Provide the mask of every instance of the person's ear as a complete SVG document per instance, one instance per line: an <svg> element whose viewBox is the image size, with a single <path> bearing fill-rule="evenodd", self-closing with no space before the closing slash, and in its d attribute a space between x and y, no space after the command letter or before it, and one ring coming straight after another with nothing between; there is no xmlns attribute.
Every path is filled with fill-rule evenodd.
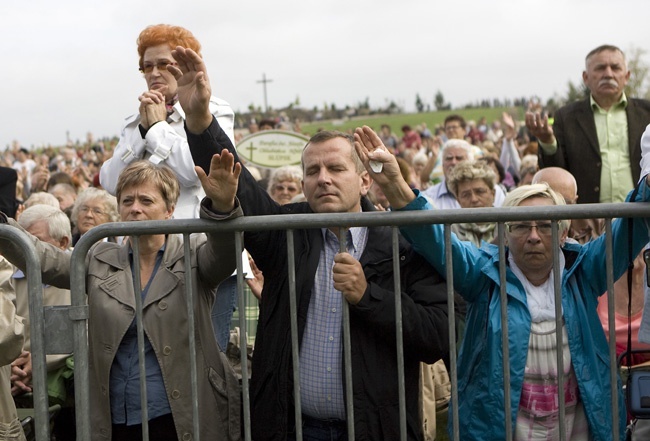
<svg viewBox="0 0 650 441"><path fill-rule="evenodd" d="M367 195L368 192L373 182L373 180L365 169L360 175L359 177L361 182L360 195L363 196Z"/></svg>
<svg viewBox="0 0 650 441"><path fill-rule="evenodd" d="M66 236L64 237L62 237L59 242L59 248L63 249L61 250L66 250L69 248L70 244L70 238Z"/></svg>

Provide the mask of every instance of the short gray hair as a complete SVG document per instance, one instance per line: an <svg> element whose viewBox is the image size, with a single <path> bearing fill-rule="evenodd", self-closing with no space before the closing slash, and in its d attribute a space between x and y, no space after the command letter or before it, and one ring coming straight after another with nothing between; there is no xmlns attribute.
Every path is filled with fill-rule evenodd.
<svg viewBox="0 0 650 441"><path fill-rule="evenodd" d="M49 205L41 204L36 204L24 210L19 217L17 222L22 227L27 230L38 221L45 220L48 226L49 234L51 238L57 241L61 241L66 236L70 243L72 239L70 220L66 214L57 207L56 208Z"/></svg>
<svg viewBox="0 0 650 441"><path fill-rule="evenodd" d="M71 220L76 225L77 220L80 207L86 204L88 201L96 199L101 199L103 203L106 214L108 218L108 222L115 222L119 220L119 217L116 197L111 195L106 190L93 187L89 187L81 192L77 197L73 206L71 214Z"/></svg>
<svg viewBox="0 0 650 441"><path fill-rule="evenodd" d="M446 150L453 148L459 148L465 150L467 153L467 159L470 161L474 161L474 154L472 149L472 145L467 142L467 141L459 139L450 139L444 143L441 149L440 156L444 157Z"/></svg>

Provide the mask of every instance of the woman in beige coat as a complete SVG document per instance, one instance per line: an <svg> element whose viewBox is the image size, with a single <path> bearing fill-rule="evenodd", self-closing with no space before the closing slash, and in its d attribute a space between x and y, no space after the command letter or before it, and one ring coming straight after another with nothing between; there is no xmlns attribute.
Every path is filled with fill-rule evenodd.
<svg viewBox="0 0 650 441"><path fill-rule="evenodd" d="M141 420L134 288L132 239L123 245L101 242L91 247L86 260L88 302L89 306L90 392L92 437L97 440L141 439ZM147 235L139 238L140 272L145 343L149 435L152 440L193 440L188 325L185 291L185 265L182 240L179 235ZM233 233L210 233L191 237L192 280L196 291L195 305L198 382L198 401L201 439L234 441L240 438L240 409L239 386L232 370L216 344L210 319L214 288L234 271L236 263ZM170 220L179 194L179 184L173 172L165 166L157 166L147 161L138 161L125 168L118 181L116 196L122 221ZM213 157L209 176L199 173L206 196L201 205L201 218L215 220L231 219L243 215L233 192L224 190L223 182L236 183L241 169L229 153ZM70 257L56 248L34 240L41 262L44 282L64 288L69 288ZM0 241L0 251L17 266L24 268L23 258L10 244Z"/></svg>

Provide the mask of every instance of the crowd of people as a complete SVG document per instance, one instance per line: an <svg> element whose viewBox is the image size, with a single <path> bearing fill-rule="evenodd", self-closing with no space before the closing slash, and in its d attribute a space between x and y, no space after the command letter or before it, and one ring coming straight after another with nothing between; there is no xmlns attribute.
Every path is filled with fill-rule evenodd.
<svg viewBox="0 0 650 441"><path fill-rule="evenodd" d="M630 75L623 52L615 46L603 45L587 54L583 79L591 93L586 100L563 107L551 116L531 103L522 122L505 112L499 120L466 121L461 114L448 115L439 127L403 125L399 136L388 124L359 128L351 134L325 130L312 135L302 154L302 164L265 171L239 160L231 106L213 94L199 43L186 28L156 24L145 29L137 39L138 62L146 84L135 113L126 119L116 143L95 143L90 135L86 145L34 153L15 143L0 156L0 220L28 232L42 261L44 305L70 305L69 251L88 230L106 222L200 218L221 222L241 216L533 206L650 200L650 102L626 96L623 90ZM506 223L506 243L499 244L497 223L462 222L452 225L455 307L459 315L458 402L461 440L505 439L503 385L498 245L507 246L508 322L512 399L510 410L514 439L556 439L562 425L569 440L610 439L613 430L623 438L629 419L623 411L617 425L611 419L609 361L605 331L608 327L602 219L562 221L559 228L564 347L556 348L552 224L542 220ZM244 243L251 273L246 285L260 302L253 356L250 398L253 440L348 440L347 405L353 405L355 439L400 439L394 276L390 230L381 226L298 230L295 236L299 355L291 352L288 258L285 231L245 232ZM239 385L225 354L236 300L234 238L227 234L192 234L190 248L197 266L184 268L182 240L176 235L110 237L92 247L87 260L93 439L140 439L144 422L155 440L192 439L193 433L184 289L177 278L189 270L198 292L197 316L200 434L204 439L241 439ZM409 441L443 437L444 428L435 428L436 410L423 412L422 376L426 366L439 362L444 372L449 365L448 313L443 225L401 227L399 241L406 403L406 434ZM22 439L14 405L31 392L31 361L24 259L12 243L0 239L0 335L4 366L0 370L0 439ZM627 322L632 322L634 349L650 349L650 341L638 337L646 319L641 253L649 241L646 218L629 223L621 218L614 223L617 355L626 351ZM69 402L73 353L47 357L50 401ZM140 407L134 275L140 273L148 402L146 413ZM344 388L342 319L344 307L349 308L354 396L347 400ZM560 426L557 396L558 375L565 375L566 421ZM628 280L627 231L632 227L635 268ZM300 397L294 397L292 359L299 356ZM74 439L74 434L55 423L55 439ZM276 128L278 122L266 119L249 130ZM554 351L564 353L564 372L559 374ZM139 261L132 254L133 241L138 239ZM298 400L302 410L299 425L294 410ZM634 363L650 360L642 353ZM634 436L643 439L641 424Z"/></svg>

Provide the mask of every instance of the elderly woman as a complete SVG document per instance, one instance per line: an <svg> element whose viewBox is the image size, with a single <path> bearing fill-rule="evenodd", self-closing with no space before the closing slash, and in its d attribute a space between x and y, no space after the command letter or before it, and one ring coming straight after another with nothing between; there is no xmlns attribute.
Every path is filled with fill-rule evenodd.
<svg viewBox="0 0 650 441"><path fill-rule="evenodd" d="M235 376L214 338L210 318L215 286L235 269L235 247L233 233L210 233L191 236L192 269L185 267L182 239L177 235L156 234L130 238L124 245L100 241L91 248L86 258L86 272L89 313L90 384L91 420L93 439L134 440L141 439L141 420L138 355L145 357L150 439L161 440L193 439L192 406L185 283L185 272L190 270L195 290L196 337L198 384L198 405L200 417L200 435L201 439L222 440L239 439L239 387ZM172 169L145 161L137 161L125 168L116 185L121 221L133 222L171 219L179 193L179 184ZM243 214L235 201L235 193L223 183L236 187L241 168L228 152L213 157L209 177L202 172L200 178L207 196L201 204L201 218L217 221L238 217ZM70 287L70 255L34 238L33 242L40 257L44 282L64 288ZM146 352L138 354L135 313L134 268L139 265ZM11 243L0 241L0 251L12 262L24 270L25 262L21 252ZM134 260L132 242L138 240L139 260ZM4 222L16 223L2 216Z"/></svg>
<svg viewBox="0 0 650 441"><path fill-rule="evenodd" d="M91 187L79 193L72 208L71 217L72 222L75 227L75 231L73 235L73 246L76 244L80 237L93 227L109 222L115 222L119 220L119 216L117 208L117 200L105 190ZM112 237L107 239L115 241Z"/></svg>
<svg viewBox="0 0 650 441"><path fill-rule="evenodd" d="M127 118L121 132L120 139L111 158L104 163L100 171L100 183L110 194L116 194L116 185L121 171L131 162L141 159L145 159L155 164L162 163L173 169L180 183L180 195L174 215L175 218L198 218L200 202L204 194L196 174L183 127L185 116L177 97L178 85L173 75L166 69L169 65L177 65L170 51L177 46L189 47L200 54L201 45L191 32L181 27L163 24L148 26L140 34L137 40L137 50L139 58L139 69L144 78L147 88L138 98L140 105L137 113ZM214 116L234 144L234 114L228 102L213 96L210 100L210 111Z"/></svg>
<svg viewBox="0 0 650 441"><path fill-rule="evenodd" d="M283 205L291 202L294 197L301 193L303 175L301 167L292 165L288 165L277 168L273 171L269 179L267 190L272 199L279 204Z"/></svg>
<svg viewBox="0 0 650 441"><path fill-rule="evenodd" d="M489 165L481 161L463 161L451 170L447 182L448 189L456 196L461 208L475 208L490 207L494 206L495 190L495 174ZM494 239L496 232L496 222L481 223L465 222L452 225L452 229L457 235L459 239L469 241L480 247L482 241L490 242Z"/></svg>
<svg viewBox="0 0 650 441"><path fill-rule="evenodd" d="M516 440L559 439L556 351L552 226L550 221L539 220L531 222L510 222L505 233L507 264L507 306L510 373L512 430ZM559 225L562 306L563 324L562 328L564 365L565 426L567 440L610 440L613 429L619 430L620 439L624 439L626 414L619 380L618 401L622 408L619 414L618 426L612 427L610 361L607 342L596 310L598 297L607 290L604 235L584 245L565 242L569 223L563 220ZM460 440L501 440L505 439L503 390L504 386L499 261L499 248L495 245L485 244L480 248L452 235L453 287L468 301L467 325L458 361L458 403ZM427 210L434 209L426 199L408 187L401 177L395 160L382 145L378 136L367 126L355 132L356 147L373 179L381 186L395 210ZM444 227L438 224L401 227L404 237L443 275L446 271ZM635 256L648 241L647 219L633 219L616 219L613 224L614 279L618 279L627 269L629 222L633 225L631 241ZM544 183L517 188L507 195L504 206L548 207L564 204L564 200ZM629 201L650 201L650 185L644 178ZM374 173L368 163L369 159L383 162L383 172Z"/></svg>

